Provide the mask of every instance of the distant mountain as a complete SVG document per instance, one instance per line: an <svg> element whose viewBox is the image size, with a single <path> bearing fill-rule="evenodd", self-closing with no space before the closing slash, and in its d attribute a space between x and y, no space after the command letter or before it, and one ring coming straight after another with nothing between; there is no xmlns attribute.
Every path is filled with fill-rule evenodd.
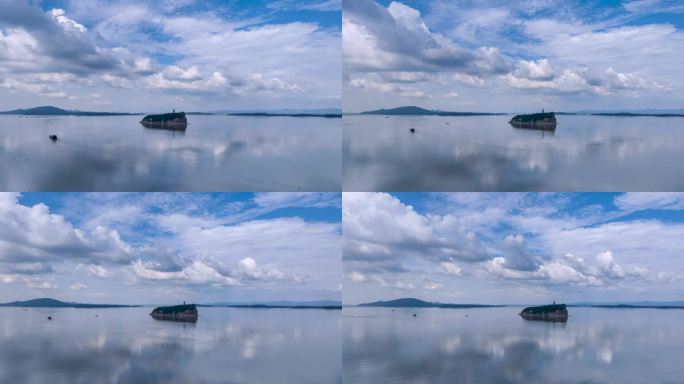
<svg viewBox="0 0 684 384"><path fill-rule="evenodd" d="M64 302L50 298L39 298L25 301L17 301L1 304L0 307L39 307L62 308L109 308L130 307L134 307L127 305L99 304L87 304L68 302Z"/></svg>
<svg viewBox="0 0 684 384"><path fill-rule="evenodd" d="M359 304L358 307L399 307L422 308L474 308L499 307L495 305L467 304L454 304L434 302L428 302L414 298L401 298L399 299Z"/></svg>
<svg viewBox="0 0 684 384"><path fill-rule="evenodd" d="M680 115L684 114L684 109L659 109L647 108L645 109L628 109L606 110L585 110L575 111L572 113L579 114L623 114L646 115Z"/></svg>
<svg viewBox="0 0 684 384"><path fill-rule="evenodd" d="M684 308L684 301L633 301L631 302L581 302L568 304L568 306L575 307L591 307L614 308Z"/></svg>
<svg viewBox="0 0 684 384"><path fill-rule="evenodd" d="M7 115L24 115L47 116L68 116L66 115L75 116L109 116L130 115L132 114L127 113L99 112L88 112L73 110L66 110L52 106L43 106L27 109L19 109L10 111L0 112L0 114Z"/></svg>
<svg viewBox="0 0 684 384"><path fill-rule="evenodd" d="M602 113L593 113L590 115L599 116L625 117L684 117L684 113L675 114L671 113L637 113L625 112L609 113L606 112Z"/></svg>
<svg viewBox="0 0 684 384"><path fill-rule="evenodd" d="M318 301L282 301L260 302L223 302L211 303L212 306L255 306L278 307L342 307L342 301L324 300L320 300Z"/></svg>
<svg viewBox="0 0 684 384"><path fill-rule="evenodd" d="M234 116L257 117L292 117L303 118L307 117L330 118L341 118L343 114L325 114L297 113L293 114L279 113L270 113L248 112L243 112L241 113L228 113L227 116Z"/></svg>
<svg viewBox="0 0 684 384"><path fill-rule="evenodd" d="M277 115L317 115L315 116L324 115L342 115L342 110L338 108L320 108L318 109L276 109L272 110L264 109L231 110L226 110L212 111L216 114L254 114Z"/></svg>
<svg viewBox="0 0 684 384"><path fill-rule="evenodd" d="M217 305L213 305L213 307L235 308L256 309L314 309L333 310L342 309L341 303L338 305L277 305L255 304L237 304Z"/></svg>
<svg viewBox="0 0 684 384"><path fill-rule="evenodd" d="M478 116L501 115L497 113L467 112L453 112L437 110L430 110L415 106L403 106L398 108L376 110L372 111L362 112L361 115L401 115L408 116L406 115L427 116Z"/></svg>

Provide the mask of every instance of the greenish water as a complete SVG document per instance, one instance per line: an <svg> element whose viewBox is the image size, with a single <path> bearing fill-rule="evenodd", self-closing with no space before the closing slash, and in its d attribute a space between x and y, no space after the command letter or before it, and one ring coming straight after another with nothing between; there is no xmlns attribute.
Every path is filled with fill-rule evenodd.
<svg viewBox="0 0 684 384"><path fill-rule="evenodd" d="M681 383L684 376L684 366L681 359L684 343L684 310L569 308L570 316L566 324L524 320L518 314L522 308L449 309L377 308L345 307L343 311L343 366L345 382L358 384L369 383L473 383L582 384L593 383L622 384Z"/></svg>
<svg viewBox="0 0 684 384"><path fill-rule="evenodd" d="M341 383L341 311L276 309L268 310L209 308L200 308L200 318L196 324L154 320L148 315L152 308L92 309L0 308L0 383L220 383L250 384L257 383Z"/></svg>
<svg viewBox="0 0 684 384"><path fill-rule="evenodd" d="M340 119L276 117L191 116L186 132L144 128L139 122L143 116L117 116L95 117L60 116L47 117L0 116L0 190L11 191L339 191L341 187ZM54 143L47 137L55 133L60 139Z"/></svg>

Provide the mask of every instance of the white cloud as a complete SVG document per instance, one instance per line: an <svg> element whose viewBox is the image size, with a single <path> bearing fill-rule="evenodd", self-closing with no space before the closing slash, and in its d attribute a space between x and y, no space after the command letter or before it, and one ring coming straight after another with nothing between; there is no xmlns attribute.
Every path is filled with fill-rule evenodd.
<svg viewBox="0 0 684 384"><path fill-rule="evenodd" d="M462 270L456 263L450 262L441 262L440 265L440 271L449 275L460 276L464 275Z"/></svg>

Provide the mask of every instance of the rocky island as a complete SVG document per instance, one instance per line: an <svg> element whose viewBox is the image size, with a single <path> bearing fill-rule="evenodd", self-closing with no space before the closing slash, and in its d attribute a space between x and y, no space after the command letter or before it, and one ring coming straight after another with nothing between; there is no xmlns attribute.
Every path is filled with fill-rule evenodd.
<svg viewBox="0 0 684 384"><path fill-rule="evenodd" d="M537 320L559 322L566 322L568 318L568 312L565 304L555 304L525 308L520 314L520 316L527 320Z"/></svg>
<svg viewBox="0 0 684 384"><path fill-rule="evenodd" d="M177 113L175 111L172 113L161 114L155 115L148 115L143 118L140 123L144 126L148 128L157 128L175 130L183 130L187 128L187 121L185 112L181 112Z"/></svg>
<svg viewBox="0 0 684 384"><path fill-rule="evenodd" d="M161 320L167 320L191 322L196 322L198 319L198 312L195 304L184 304L175 306L159 307L155 308L150 314L154 319Z"/></svg>
<svg viewBox="0 0 684 384"><path fill-rule="evenodd" d="M555 130L557 123L554 111L549 113L541 112L543 113L527 114L517 115L512 118L508 123L517 128L526 128L548 130Z"/></svg>

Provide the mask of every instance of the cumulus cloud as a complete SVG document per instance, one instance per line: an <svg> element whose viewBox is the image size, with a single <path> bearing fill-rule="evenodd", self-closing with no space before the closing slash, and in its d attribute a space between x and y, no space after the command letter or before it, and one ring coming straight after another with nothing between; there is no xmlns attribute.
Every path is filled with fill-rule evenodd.
<svg viewBox="0 0 684 384"><path fill-rule="evenodd" d="M361 72L374 71L447 71L471 73L498 73L507 71L508 65L495 47L482 47L473 52L459 46L441 34L433 33L424 22L419 11L399 2L393 2L386 8L370 0L344 2L343 27L345 32L343 36L343 50L348 70Z"/></svg>
<svg viewBox="0 0 684 384"><path fill-rule="evenodd" d="M654 209L680 209L680 196L672 194L619 194L614 202L602 207L587 203L575 195L557 194L488 194L469 193L416 195L373 193L345 193L343 197L343 253L347 296L353 302L362 302L397 294L428 295L440 300L453 300L452 293L466 291L470 297L497 303L503 300L522 300L532 292L537 296L571 294L577 300L586 300L581 296L595 294L605 297L619 293L650 292L654 295L667 296L665 283L681 281L684 277L679 256L684 249L679 240L684 233L684 226L679 222L669 222L653 218L640 220L629 217L636 211L650 212ZM419 209L406 203L408 199L420 205Z"/></svg>
<svg viewBox="0 0 684 384"><path fill-rule="evenodd" d="M630 22L657 11L676 13L678 8L658 1L628 3L624 8L618 5L597 11L592 4L577 2L527 2L517 3L454 1L435 0L414 8L396 0L384 7L375 0L344 2L343 28L344 80L349 99L343 101L347 110L366 110L376 107L379 92L388 105L414 103L440 109L453 109L466 105L475 110L491 110L492 102L512 108L523 108L531 102L557 103L562 109L596 107L597 100L605 108L611 109L644 106L636 100L646 100L656 108L676 108L681 103L683 83L677 69L684 64L677 53L684 45L684 35L679 27L663 22L636 25ZM385 74L395 72L430 73L430 77L410 86ZM439 96L452 92L459 94L459 103Z"/></svg>
<svg viewBox="0 0 684 384"><path fill-rule="evenodd" d="M341 63L339 48L340 32L322 25L324 21L269 23L265 15L300 9L340 12L340 1L281 2L250 8L248 12L258 14L257 8L261 10L261 16L245 16L241 19L228 18L221 8L209 11L186 7L188 2L178 1L135 4L124 1L105 2L101 1L67 3L64 8L44 8L27 1L4 1L0 2L0 87L35 98L60 98L78 103L106 104L81 97L86 94L95 93L118 100L120 110L140 105L130 104L140 89L150 92L172 92L185 103L196 103L204 109L209 104L223 108L230 104L272 100L272 106L282 102L284 107L302 107L292 104L306 99L325 107L340 97L339 78ZM79 80L67 83L65 87L56 87L50 77L36 78L35 73L54 77L74 75ZM139 99L139 103L156 104L156 98Z"/></svg>
<svg viewBox="0 0 684 384"><path fill-rule="evenodd" d="M345 193L343 197L344 255L345 260L367 263L386 269L401 268L400 264L382 266L382 262L389 259L401 260L402 257L413 254L426 259L442 261L457 260L468 262L483 260L489 257L488 251L475 235L462 226L457 218L450 215L422 215L415 211L413 207L405 205L395 197L382 193Z"/></svg>
<svg viewBox="0 0 684 384"><path fill-rule="evenodd" d="M331 221L305 220L280 209L308 211L325 208L340 209L340 194L287 194L279 197L272 194L263 194L224 203L224 195L182 194L98 194L66 197L59 213L52 212L46 203L23 205L19 194L0 194L0 280L22 292L26 289L57 290L61 287L75 294L89 294L98 289L110 291L108 296L129 293L146 286L150 292L142 295L197 292L209 292L215 297L236 290L244 290L251 294L270 291L272 296L302 294L294 299L334 298L338 294L341 276L341 227L333 211L326 211L324 215L331 215ZM280 211L276 218L261 217Z"/></svg>

